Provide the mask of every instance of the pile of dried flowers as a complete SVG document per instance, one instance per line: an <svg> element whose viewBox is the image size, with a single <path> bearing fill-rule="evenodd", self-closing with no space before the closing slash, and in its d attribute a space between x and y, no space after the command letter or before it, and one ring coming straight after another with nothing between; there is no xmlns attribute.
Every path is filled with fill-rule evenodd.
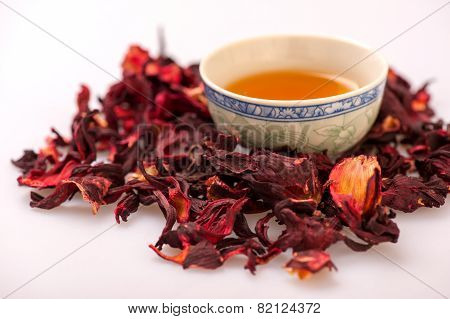
<svg viewBox="0 0 450 319"><path fill-rule="evenodd" d="M450 146L449 131L442 121L434 121L426 85L417 91L412 91L408 82L391 70L379 116L370 132L359 145L333 162L326 154L301 154L286 150L276 152L254 148L248 153L235 152L239 142L235 137L218 132L213 125L209 115L197 66L181 67L168 57L153 58L140 46L131 46L122 63L123 80L111 86L105 96L99 99L101 110L91 110L89 105L90 93L86 86L82 86L77 98L78 111L73 119L70 138L63 137L54 128L44 147L37 152L26 150L21 158L12 162L23 171L18 180L19 184L39 189L52 188L53 192L46 197L31 191L31 207L53 209L80 192L84 200L90 203L95 214L101 206L117 202L114 215L119 224L144 205L158 204L166 220L165 226L155 244L149 246L162 258L180 264L184 267L217 268L234 255L243 254L248 258L245 267L253 273L258 265L264 264L290 248L294 254L285 267L303 278L324 268L335 268L326 249L341 240L352 250L361 251L383 242L396 242L400 232L394 221L394 210L410 213L421 207L438 207L443 204L449 189L450 177ZM277 238L270 239L267 232L275 220L284 229ZM253 230L247 224L247 215L262 214ZM179 254L171 257L162 252L164 244L179 249Z"/></svg>

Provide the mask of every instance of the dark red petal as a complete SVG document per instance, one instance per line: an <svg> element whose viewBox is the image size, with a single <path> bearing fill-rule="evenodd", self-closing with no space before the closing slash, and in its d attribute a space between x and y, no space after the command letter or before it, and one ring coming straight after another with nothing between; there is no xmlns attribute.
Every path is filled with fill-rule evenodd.
<svg viewBox="0 0 450 319"><path fill-rule="evenodd" d="M447 184L441 179L434 175L428 182L420 178L401 175L397 175L393 178L384 180L383 183L385 191L382 194L382 204L391 208L405 212L410 213L421 207L439 207L444 204L447 193Z"/></svg>
<svg viewBox="0 0 450 319"><path fill-rule="evenodd" d="M79 114L81 114L89 112L89 107L88 105L90 97L90 93L89 88L85 85L81 85L81 87L80 91L77 96L77 100L78 110Z"/></svg>
<svg viewBox="0 0 450 319"><path fill-rule="evenodd" d="M139 198L136 194L132 193L128 193L130 194L125 195L117 205L117 206L114 212L117 223L120 223L120 219L122 219L125 223L132 212L133 213L136 212L139 207Z"/></svg>
<svg viewBox="0 0 450 319"><path fill-rule="evenodd" d="M215 248L213 244L206 240L204 240L195 245L190 247L189 251L183 263L183 268L197 268L214 269L219 267L223 264L223 260L219 252Z"/></svg>
<svg viewBox="0 0 450 319"><path fill-rule="evenodd" d="M294 273L301 279L307 278L312 274L316 273L324 268L328 268L330 271L336 268L332 262L328 253L318 250L309 250L305 251L299 252L294 253L293 258L287 263L286 263L285 267L289 272Z"/></svg>
<svg viewBox="0 0 450 319"><path fill-rule="evenodd" d="M230 199L220 199L212 202L205 207L203 211L199 213L199 217L195 222L212 235L206 236L211 242L215 243L232 232L237 215L240 214L243 207L247 200L245 197L238 200Z"/></svg>
<svg viewBox="0 0 450 319"><path fill-rule="evenodd" d="M93 213L96 214L100 206L106 204L103 198L105 197L111 184L109 180L102 177L92 176L87 176L83 177L73 177L68 180L65 180L60 183L50 195L38 201L31 201L30 206L46 209L50 209L58 206L71 197L77 189L81 192L83 199L91 204Z"/></svg>
<svg viewBox="0 0 450 319"><path fill-rule="evenodd" d="M25 150L24 153L21 158L20 158L16 160L12 160L12 162L15 166L19 168L25 173L26 173L31 169L34 167L35 163L38 158L38 155L32 150Z"/></svg>
<svg viewBox="0 0 450 319"><path fill-rule="evenodd" d="M51 209L56 207L60 205L71 197L77 190L76 185L71 183L62 183L56 187L54 191L49 195L45 197L42 196L33 192L31 197L32 201L30 202L30 206L45 209Z"/></svg>

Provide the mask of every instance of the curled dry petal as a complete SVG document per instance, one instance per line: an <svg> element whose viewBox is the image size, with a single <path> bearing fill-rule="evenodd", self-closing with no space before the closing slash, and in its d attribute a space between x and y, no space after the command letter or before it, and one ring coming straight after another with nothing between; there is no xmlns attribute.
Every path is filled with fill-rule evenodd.
<svg viewBox="0 0 450 319"><path fill-rule="evenodd" d="M174 262L183 266L183 268L195 268L214 269L220 267L223 263L223 259L220 254L210 242L206 240L204 240L194 245L187 244L179 254L174 256L169 256L163 253L153 245L148 246L154 251L162 258L166 260Z"/></svg>
<svg viewBox="0 0 450 319"><path fill-rule="evenodd" d="M244 196L248 193L248 189L244 188L244 189L236 187L232 187L226 184L219 176L215 175L207 180L205 183L207 187L207 198L210 200L214 200L224 198L232 198L236 199L240 198Z"/></svg>
<svg viewBox="0 0 450 319"><path fill-rule="evenodd" d="M450 185L450 143L435 150L425 157L426 158L416 160L415 163L418 170L421 176L428 179L433 175L437 175L447 183L447 185Z"/></svg>
<svg viewBox="0 0 450 319"><path fill-rule="evenodd" d="M133 74L138 74L142 73L145 64L150 58L148 51L144 49L137 45L131 45L122 63L123 73L128 75Z"/></svg>
<svg viewBox="0 0 450 319"><path fill-rule="evenodd" d="M79 122L74 122L73 129L73 148L77 151L80 156L81 160L86 163L90 163L95 160L97 155L96 140L95 134L90 130L91 124L94 124L94 118L98 113L98 111L91 111L84 116L80 118Z"/></svg>
<svg viewBox="0 0 450 319"><path fill-rule="evenodd" d="M219 243L217 249L220 244L220 252L222 256L224 261L236 255L243 255L247 257L247 261L245 267L247 269L254 275L256 271L256 266L262 262L259 256L265 252L265 250L260 243L252 239L244 239L246 240L238 239L229 239L228 241L224 240Z"/></svg>
<svg viewBox="0 0 450 319"><path fill-rule="evenodd" d="M216 200L207 205L199 214L198 220L194 221L210 234L206 238L212 242L215 243L224 237L229 235L232 231L235 223L236 217L241 211L247 200L246 198L243 198L236 200L228 198L226 199L222 199Z"/></svg>
<svg viewBox="0 0 450 319"><path fill-rule="evenodd" d="M55 187L57 185L62 181L68 179L72 175L72 171L79 165L79 162L75 160L70 160L66 162L61 162L56 165L51 169L49 171L45 172L40 169L33 169L29 170L25 176L20 176L18 179L18 183L21 185L25 185L30 187L39 188Z"/></svg>
<svg viewBox="0 0 450 319"><path fill-rule="evenodd" d="M268 224L271 219L275 217L274 213L269 213L257 221L257 223L255 229L256 234L260 242L265 246L270 246L271 242L268 236L268 231L269 227Z"/></svg>
<svg viewBox="0 0 450 319"><path fill-rule="evenodd" d="M90 93L89 88L85 85L81 85L80 91L77 96L77 100L78 112L80 114L84 114L88 112L89 111L89 107L88 105L90 97Z"/></svg>
<svg viewBox="0 0 450 319"><path fill-rule="evenodd" d="M275 215L281 223L285 225L286 229L281 234L276 241L271 244L269 248L277 248L285 252L288 248L292 248L295 251L299 251L313 249L317 249L324 250L334 243L341 239L341 237L334 227L326 223L322 222L318 219L314 217L298 215L290 209L285 208L280 211L275 213Z"/></svg>
<svg viewBox="0 0 450 319"><path fill-rule="evenodd" d="M197 244L190 247L189 251L183 263L183 268L197 268L213 269L217 268L222 265L223 259L220 254L215 248L213 244L206 240L203 240Z"/></svg>
<svg viewBox="0 0 450 319"><path fill-rule="evenodd" d="M411 167L411 161L400 155L396 148L388 145L383 147L382 147L380 151L377 155L377 159L381 168L382 176L391 178L398 174L405 174Z"/></svg>
<svg viewBox="0 0 450 319"><path fill-rule="evenodd" d="M382 194L382 205L398 210L409 213L412 212L421 207L439 207L444 204L447 193L447 184L441 179L434 175L429 181L425 181L421 178L401 175L397 175L393 178L384 180L383 183L385 189Z"/></svg>
<svg viewBox="0 0 450 319"><path fill-rule="evenodd" d="M222 265L223 259L219 252L211 242L204 240L202 235L198 226L192 223L188 223L179 226L177 230L168 232L162 236L159 241L159 245L148 245L154 251L162 258L176 263L181 265L185 268L199 267L200 268L214 269ZM163 244L168 244L172 247L182 249L178 254L171 256L164 254L160 249Z"/></svg>
<svg viewBox="0 0 450 319"><path fill-rule="evenodd" d="M104 199L112 182L105 178L97 176L86 176L84 177L73 177L60 183L51 194L44 198L35 196L35 199L39 198L39 201L31 201L30 206L46 209L50 209L58 206L72 196L77 189L81 192L83 199L91 204L93 213L96 214L100 206L106 204Z"/></svg>
<svg viewBox="0 0 450 319"><path fill-rule="evenodd" d="M116 219L117 223L120 223L120 219L121 219L125 222L126 222L130 214L136 212L139 207L139 198L136 194L131 192L122 198L117 205L117 206L114 212Z"/></svg>
<svg viewBox="0 0 450 319"><path fill-rule="evenodd" d="M337 268L332 262L328 253L318 250L306 250L308 251L295 252L292 259L286 263L285 267L288 272L295 274L301 279L305 279L316 273L324 268L328 268L330 271Z"/></svg>
<svg viewBox="0 0 450 319"><path fill-rule="evenodd" d="M13 165L14 165L19 168L25 173L26 173L35 166L35 164L38 158L38 155L32 150L25 150L24 153L21 158L20 158L16 160L12 160Z"/></svg>
<svg viewBox="0 0 450 319"><path fill-rule="evenodd" d="M169 201L173 207L175 207L177 214L177 223L186 223L189 219L189 214L190 210L191 202L186 193L181 189L180 184L176 179L170 177L168 178L172 183L173 187L170 187L168 191L169 193Z"/></svg>

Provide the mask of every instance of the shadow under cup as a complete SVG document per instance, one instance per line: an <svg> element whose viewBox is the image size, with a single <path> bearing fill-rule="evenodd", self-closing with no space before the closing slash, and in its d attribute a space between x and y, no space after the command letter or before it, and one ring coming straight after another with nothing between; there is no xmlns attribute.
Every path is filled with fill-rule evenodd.
<svg viewBox="0 0 450 319"><path fill-rule="evenodd" d="M208 100L208 107L218 130L238 136L242 144L246 146L274 149L286 148L304 152L318 152L326 150L331 155L340 153L350 148L363 138L373 124L379 111L388 69L387 63L380 54L351 41L327 37L315 36L291 35L287 36L268 36L239 41L218 49L203 59L200 65L200 73L205 85L205 93ZM224 88L234 81L249 75L276 70L298 70L330 75L330 79L342 79L347 83L352 83L353 90L347 93L318 99L292 100L270 100L253 98L233 93Z"/></svg>

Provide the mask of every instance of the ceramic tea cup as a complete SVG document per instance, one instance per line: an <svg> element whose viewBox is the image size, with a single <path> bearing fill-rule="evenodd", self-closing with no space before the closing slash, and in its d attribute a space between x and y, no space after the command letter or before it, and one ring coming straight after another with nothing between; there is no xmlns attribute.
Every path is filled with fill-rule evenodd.
<svg viewBox="0 0 450 319"><path fill-rule="evenodd" d="M379 111L389 65L380 54L354 42L332 37L301 35L278 35L260 37L238 41L217 49L202 60L200 66L200 74L205 85L205 93L208 100L208 108L218 129L238 136L243 144L249 146L260 146L272 149L287 147L306 152L328 150L329 154L338 154L350 148L363 138L373 124ZM326 74L333 78L343 79L354 88L347 93L323 98L296 100L271 100L249 97L233 93L224 88L232 82L249 75L276 70L299 70Z"/></svg>

